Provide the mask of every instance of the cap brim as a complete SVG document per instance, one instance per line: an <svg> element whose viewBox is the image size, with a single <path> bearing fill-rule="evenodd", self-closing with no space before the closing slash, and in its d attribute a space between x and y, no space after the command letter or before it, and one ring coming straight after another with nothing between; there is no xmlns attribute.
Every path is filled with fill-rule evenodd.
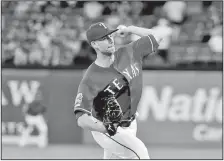
<svg viewBox="0 0 224 161"><path fill-rule="evenodd" d="M117 29L113 29L115 30L109 30L107 34L106 34L100 38L98 39L104 38L104 37L113 33L119 30Z"/></svg>
<svg viewBox="0 0 224 161"><path fill-rule="evenodd" d="M117 29L113 29L115 30L109 30L105 35L101 37L96 39L97 40L93 40L91 41L96 41L101 39L107 36L108 35L109 35L119 30ZM89 45L90 44L92 43L88 41Z"/></svg>
<svg viewBox="0 0 224 161"><path fill-rule="evenodd" d="M115 30L110 30L108 34L104 36L106 36L109 35L119 30L117 29L113 29Z"/></svg>

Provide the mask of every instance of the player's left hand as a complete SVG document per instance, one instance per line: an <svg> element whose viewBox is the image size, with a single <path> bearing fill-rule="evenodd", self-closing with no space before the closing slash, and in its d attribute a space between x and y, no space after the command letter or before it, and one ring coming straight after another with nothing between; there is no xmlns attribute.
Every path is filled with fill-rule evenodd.
<svg viewBox="0 0 224 161"><path fill-rule="evenodd" d="M127 27L124 25L120 25L117 27L118 31L116 32L118 36L123 37L127 36L129 33L128 27Z"/></svg>

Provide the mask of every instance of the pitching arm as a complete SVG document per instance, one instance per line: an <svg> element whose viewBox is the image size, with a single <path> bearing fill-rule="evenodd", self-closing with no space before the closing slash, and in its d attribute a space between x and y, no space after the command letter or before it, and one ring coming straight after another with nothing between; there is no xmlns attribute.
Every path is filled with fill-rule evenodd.
<svg viewBox="0 0 224 161"><path fill-rule="evenodd" d="M134 55L135 55L137 59L139 57L142 59L152 53L154 53L157 51L159 44L159 43L162 39L163 35L159 33L157 33L151 29L144 28L135 26L129 26L127 27L123 25L119 25L118 28L117 34L121 36L125 36L128 34L134 34L140 36L141 38L129 44L132 46Z"/></svg>
<svg viewBox="0 0 224 161"><path fill-rule="evenodd" d="M154 31L153 29L149 29L141 27L133 26L128 26L127 28L128 32L139 36L142 37L152 35L155 39L157 42L158 43L160 43L162 41L163 37L163 35L159 33Z"/></svg>

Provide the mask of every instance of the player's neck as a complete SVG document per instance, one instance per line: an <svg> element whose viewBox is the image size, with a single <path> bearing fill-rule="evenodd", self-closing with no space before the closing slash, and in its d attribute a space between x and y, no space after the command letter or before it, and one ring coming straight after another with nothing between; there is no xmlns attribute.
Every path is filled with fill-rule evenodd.
<svg viewBox="0 0 224 161"><path fill-rule="evenodd" d="M98 55L95 61L95 64L101 67L102 67L106 68L111 66L112 63L113 65L114 59L114 55L113 54L110 56Z"/></svg>

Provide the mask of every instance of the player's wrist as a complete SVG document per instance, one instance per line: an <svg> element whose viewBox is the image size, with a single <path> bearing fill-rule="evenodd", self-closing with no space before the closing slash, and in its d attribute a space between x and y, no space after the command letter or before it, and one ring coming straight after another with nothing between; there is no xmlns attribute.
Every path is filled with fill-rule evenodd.
<svg viewBox="0 0 224 161"><path fill-rule="evenodd" d="M102 133L107 133L107 129L106 128L102 122L97 122L98 126L98 131Z"/></svg>
<svg viewBox="0 0 224 161"><path fill-rule="evenodd" d="M103 133L107 133L107 130L105 126L102 126L101 131Z"/></svg>

